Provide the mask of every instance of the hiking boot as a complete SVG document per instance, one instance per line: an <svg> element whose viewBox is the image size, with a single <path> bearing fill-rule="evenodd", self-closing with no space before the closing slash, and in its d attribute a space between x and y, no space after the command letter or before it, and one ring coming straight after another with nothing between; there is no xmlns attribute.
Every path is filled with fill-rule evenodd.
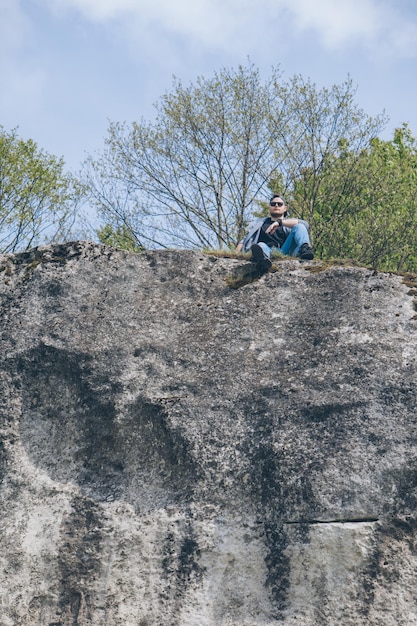
<svg viewBox="0 0 417 626"><path fill-rule="evenodd" d="M266 271L270 268L272 264L269 258L259 244L254 244L251 248L252 255L252 259L258 266L261 270Z"/></svg>
<svg viewBox="0 0 417 626"><path fill-rule="evenodd" d="M305 260L312 260L314 257L314 253L312 248L308 243L304 243L301 247L299 252L298 255L300 259Z"/></svg>

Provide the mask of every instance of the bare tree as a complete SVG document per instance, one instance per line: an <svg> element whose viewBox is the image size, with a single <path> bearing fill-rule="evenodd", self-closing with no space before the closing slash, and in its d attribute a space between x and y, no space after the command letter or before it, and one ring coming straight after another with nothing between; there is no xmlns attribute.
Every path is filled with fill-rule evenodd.
<svg viewBox="0 0 417 626"><path fill-rule="evenodd" d="M125 124L111 123L105 152L96 160L90 158L85 166L84 175L93 199L103 220L118 227L129 222L133 231L140 230L139 239L149 245L176 245L182 247L222 247L235 245L242 234L256 200L266 189L270 178L281 164L283 156L277 150L277 140L288 121L288 112L275 96L280 79L275 69L267 83L262 83L258 71L251 66L235 71L225 69L208 80L199 77L196 84L185 87L175 78L172 91L162 97L157 106L156 121L135 123L129 128Z"/></svg>
<svg viewBox="0 0 417 626"><path fill-rule="evenodd" d="M286 129L286 136L282 138L282 149L286 152L286 157L280 170L279 175L290 195L294 211L309 222L317 243L322 236L328 236L329 223L335 229L343 222L343 217L352 211L354 200L354 189L361 174L361 156L385 126L387 120L384 114L372 118L364 113L354 101L355 89L349 78L340 85L333 85L330 89L326 88L318 89L316 85L296 75L289 82L281 93L291 111L291 122ZM346 154L349 158L343 159Z"/></svg>
<svg viewBox="0 0 417 626"><path fill-rule="evenodd" d="M279 184L279 192L293 191L302 171L319 178L328 159L346 135L350 141L354 134L358 145L374 136L379 123L370 121L353 106L351 82L347 81L342 87L319 91L315 86L297 77L283 83L279 70L274 67L267 81L262 81L258 70L249 63L247 67L240 66L238 70L224 69L209 79L200 77L195 84L184 87L180 80L174 79L172 90L164 95L156 105L157 115L153 122L139 121L129 126L122 123L110 123L105 150L98 159L89 158L84 167L84 179L90 191L90 196L104 224L125 233L127 229L135 240L146 246L165 246L211 248L235 247L261 199L269 195L272 182ZM308 180L309 201L313 203L317 185ZM300 208L307 218L314 215L305 202Z"/></svg>

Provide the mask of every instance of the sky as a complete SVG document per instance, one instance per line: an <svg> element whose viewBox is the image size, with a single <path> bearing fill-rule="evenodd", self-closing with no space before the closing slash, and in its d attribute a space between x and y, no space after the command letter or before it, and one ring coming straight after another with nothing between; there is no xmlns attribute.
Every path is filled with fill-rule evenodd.
<svg viewBox="0 0 417 626"><path fill-rule="evenodd" d="M64 160L68 170L77 173L86 157L102 151L110 121L128 123L139 119L152 120L155 114L155 103L171 88L174 75L186 85L195 82L198 76L209 77L222 68L236 68L251 61L265 79L270 76L272 67L279 67L287 80L297 73L321 88L343 83L349 76L356 88L356 103L371 117L384 112L390 118L382 138L391 139L395 128L406 122L417 137L417 3L413 0L0 0L0 124L7 132L15 128L22 139L32 139L44 150Z"/></svg>

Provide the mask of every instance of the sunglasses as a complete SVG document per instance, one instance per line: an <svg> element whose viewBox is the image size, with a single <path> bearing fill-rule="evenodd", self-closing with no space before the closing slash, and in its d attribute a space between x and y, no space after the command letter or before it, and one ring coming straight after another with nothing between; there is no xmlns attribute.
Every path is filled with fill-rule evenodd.
<svg viewBox="0 0 417 626"><path fill-rule="evenodd" d="M284 202L280 201L276 201L278 202L270 202L270 206L275 206L280 207L284 206Z"/></svg>

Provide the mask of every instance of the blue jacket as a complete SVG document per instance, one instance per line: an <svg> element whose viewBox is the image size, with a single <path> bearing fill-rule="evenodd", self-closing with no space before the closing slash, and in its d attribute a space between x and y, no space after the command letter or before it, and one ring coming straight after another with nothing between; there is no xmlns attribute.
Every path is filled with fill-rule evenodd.
<svg viewBox="0 0 417 626"><path fill-rule="evenodd" d="M244 251L250 251L252 245L258 242L261 231L262 226L266 218L259 218L253 221L248 225L248 229L247 233L242 241L243 248L241 249ZM292 228L284 226L283 229L287 236L288 236ZM309 226L307 221L299 219L299 223L303 224L308 230Z"/></svg>

